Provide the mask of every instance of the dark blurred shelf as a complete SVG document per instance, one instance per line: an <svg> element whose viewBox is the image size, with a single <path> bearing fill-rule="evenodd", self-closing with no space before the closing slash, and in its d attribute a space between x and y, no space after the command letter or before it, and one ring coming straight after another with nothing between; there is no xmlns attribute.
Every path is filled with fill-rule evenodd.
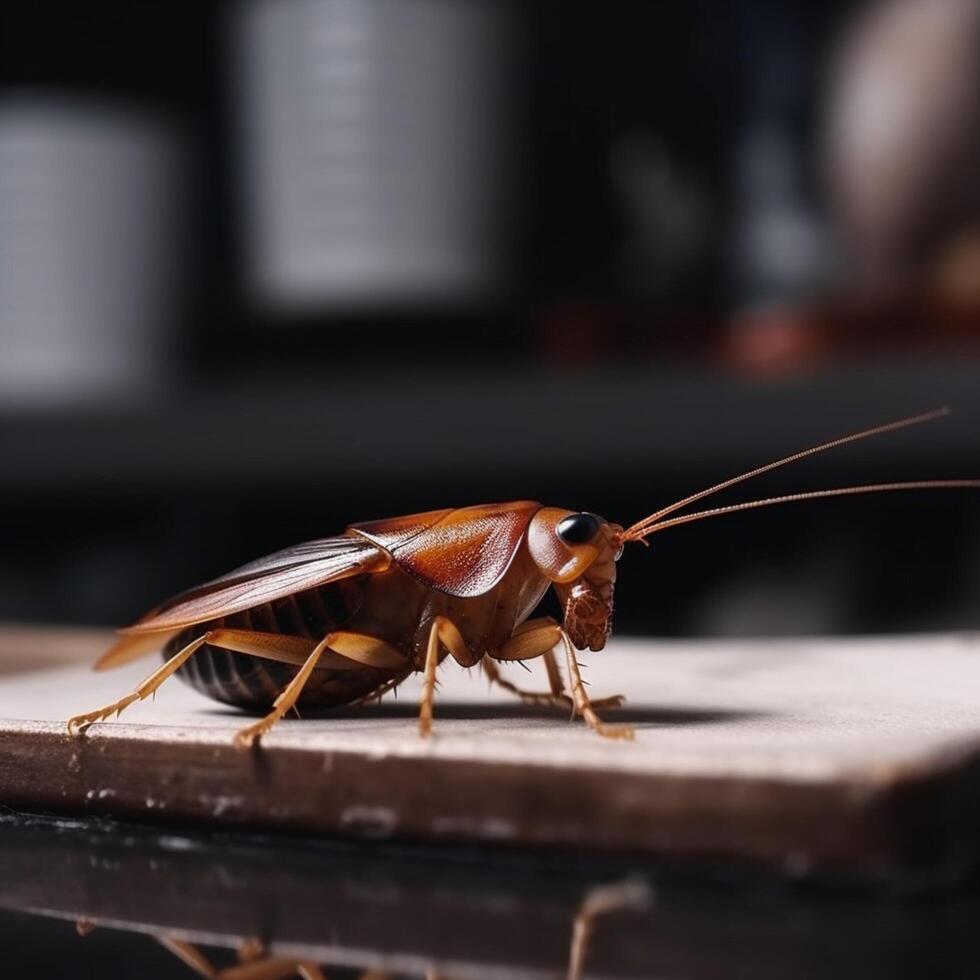
<svg viewBox="0 0 980 980"><path fill-rule="evenodd" d="M743 468L851 430L948 403L957 410L953 417L919 432L881 439L822 459L818 473L840 475L894 460L913 461L914 472L901 475L951 474L956 466L980 463L980 360L930 360L878 366L853 366L786 379L739 378L719 371L674 369L586 372L515 373L418 371L377 375L343 372L315 377L201 385L137 404L11 411L0 414L0 492L91 491L173 490L234 485L241 490L342 482L348 487L394 480L406 488L426 487L439 480L452 484L498 474L589 482L646 474L663 474L709 465L713 473Z"/></svg>

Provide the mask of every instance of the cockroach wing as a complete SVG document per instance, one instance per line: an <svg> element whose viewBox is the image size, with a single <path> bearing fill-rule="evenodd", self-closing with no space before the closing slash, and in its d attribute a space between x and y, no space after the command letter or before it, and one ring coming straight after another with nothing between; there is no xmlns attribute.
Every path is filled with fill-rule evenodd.
<svg viewBox="0 0 980 980"><path fill-rule="evenodd" d="M391 553L454 512L452 508L437 510L398 517L358 523L350 526L348 530L369 539Z"/></svg>
<svg viewBox="0 0 980 980"><path fill-rule="evenodd" d="M247 564L221 577L182 593L153 610L133 625L121 631L125 634L174 630L228 615L351 576L383 570L391 561L381 549L362 538L349 535L318 540L292 547Z"/></svg>
<svg viewBox="0 0 980 980"><path fill-rule="evenodd" d="M355 525L349 529L386 549L400 566L427 586L452 596L467 598L483 595L496 585L510 566L526 534L531 518L542 505L532 501L519 501L503 504L482 505Z"/></svg>

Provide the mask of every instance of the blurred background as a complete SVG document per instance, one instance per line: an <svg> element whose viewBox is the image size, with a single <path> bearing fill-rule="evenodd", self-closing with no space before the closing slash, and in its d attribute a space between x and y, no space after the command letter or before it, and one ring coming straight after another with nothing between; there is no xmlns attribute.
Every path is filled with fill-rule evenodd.
<svg viewBox="0 0 980 980"><path fill-rule="evenodd" d="M957 409L952 419L824 455L725 495L724 501L877 480L980 476L980 0L559 2L543 0L247 0L216 2L6 0L0 17L0 620L120 624L161 598L263 553L370 518L496 500L531 498L628 523L687 493L818 441L946 403ZM970 492L834 500L741 515L667 532L620 562L618 628L667 635L745 635L969 629L980 626L980 497Z"/></svg>

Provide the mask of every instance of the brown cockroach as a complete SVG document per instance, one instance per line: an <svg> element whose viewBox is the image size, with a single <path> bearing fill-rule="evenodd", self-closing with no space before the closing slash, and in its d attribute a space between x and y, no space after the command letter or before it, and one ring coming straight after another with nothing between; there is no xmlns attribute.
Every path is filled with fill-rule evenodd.
<svg viewBox="0 0 980 980"><path fill-rule="evenodd" d="M174 672L208 697L266 716L236 734L236 744L249 745L292 709L322 709L377 699L414 672L424 673L418 728L423 737L431 732L437 666L447 655L466 668L480 664L489 680L530 704L554 706L578 714L596 733L613 738L632 738L630 726L604 724L596 710L621 705L623 698L589 699L575 650L602 650L611 631L616 564L626 542L641 542L669 527L744 510L818 498L897 490L980 487L980 480L915 481L844 487L779 496L673 516L675 512L712 494L776 468L841 445L944 416L949 410L940 409L838 438L744 473L664 507L626 529L588 512L576 512L525 501L447 509L352 525L340 536L311 541L267 556L167 601L122 632L122 637L94 666L106 670L158 649L163 651L165 664L121 700L68 720L72 732L118 713L135 701L148 697ZM523 691L501 677L496 663L541 658L551 686L548 693ZM550 617L529 618L549 587L554 588L564 613L561 625ZM570 685L568 694L552 649L564 646Z"/></svg>

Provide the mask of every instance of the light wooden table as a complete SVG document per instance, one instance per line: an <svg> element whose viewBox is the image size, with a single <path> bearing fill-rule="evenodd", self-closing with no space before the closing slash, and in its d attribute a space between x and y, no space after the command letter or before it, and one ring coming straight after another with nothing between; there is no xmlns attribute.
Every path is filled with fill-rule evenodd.
<svg viewBox="0 0 980 980"><path fill-rule="evenodd" d="M616 716L637 726L635 743L605 742L569 720L518 705L504 693L490 692L480 674L449 665L442 669L434 738L420 741L415 731L415 686L406 683L397 700L320 719L283 721L255 752L238 752L230 742L244 717L200 697L178 681L167 682L153 703L134 704L119 720L94 726L81 738L66 735L64 717L116 698L152 669L153 659L111 673L93 674L85 666L107 642L104 632L9 630L0 632L0 804L19 810L82 813L132 819L376 838L531 846L761 864L795 876L810 870L883 873L898 869L954 870L976 856L980 845L980 638L965 635L867 639L715 642L613 641L605 652L585 656L592 694L626 693L630 703ZM544 677L511 667L508 676L525 687L544 687Z"/></svg>

